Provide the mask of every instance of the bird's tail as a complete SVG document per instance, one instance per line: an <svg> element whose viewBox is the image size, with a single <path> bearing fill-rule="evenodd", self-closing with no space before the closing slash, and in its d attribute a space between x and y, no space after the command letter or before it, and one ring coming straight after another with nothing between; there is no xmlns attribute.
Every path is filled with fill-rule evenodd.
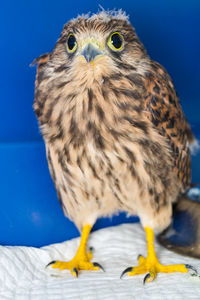
<svg viewBox="0 0 200 300"><path fill-rule="evenodd" d="M200 202L195 201L191 199L186 195L180 196L179 201L175 204L173 212L173 220L171 225L165 231L160 234L157 238L160 244L169 249L180 254L193 257L200 258Z"/></svg>

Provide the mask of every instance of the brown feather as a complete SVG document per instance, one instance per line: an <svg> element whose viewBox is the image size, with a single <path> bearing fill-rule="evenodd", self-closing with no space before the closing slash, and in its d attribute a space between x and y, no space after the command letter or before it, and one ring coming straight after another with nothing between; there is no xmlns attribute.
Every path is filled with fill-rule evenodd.
<svg viewBox="0 0 200 300"><path fill-rule="evenodd" d="M100 14L90 17L80 17L66 24L60 37L51 53L36 60L38 67L36 79L34 109L38 118L45 143L50 171L65 213L73 220L80 230L85 223L93 225L98 217L122 211L139 216L143 225L162 230L168 226L171 220L172 204L182 192L186 190L190 182L190 158L188 144L193 138L190 128L184 116L172 83L166 71L156 63L149 58L144 47L138 38L133 28L127 20L116 16L106 18ZM105 51L90 64L81 55L80 49L87 39ZM123 36L124 44L122 51L114 52L109 49L107 42L110 34L117 31ZM73 54L68 54L66 47L67 38L70 33L75 33L79 49Z"/></svg>
<svg viewBox="0 0 200 300"><path fill-rule="evenodd" d="M159 131L161 135L165 136L170 146L173 157L173 169L176 173L179 181L180 188L183 193L190 187L191 178L190 157L190 152L188 147L188 143L191 143L195 140L189 124L184 115L178 98L175 89L171 80L165 69L157 63L152 61L151 64L151 72L147 76L146 85L145 107L148 113L148 117Z"/></svg>

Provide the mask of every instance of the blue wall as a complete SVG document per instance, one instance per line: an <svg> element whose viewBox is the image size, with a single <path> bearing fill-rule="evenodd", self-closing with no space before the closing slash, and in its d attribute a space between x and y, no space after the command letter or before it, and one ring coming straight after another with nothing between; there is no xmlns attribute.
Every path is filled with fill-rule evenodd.
<svg viewBox="0 0 200 300"><path fill-rule="evenodd" d="M45 0L11 1L1 1L0 8L0 53L1 61L0 84L1 97L0 108L0 162L1 168L0 181L2 185L1 194L2 208L0 212L0 243L7 244L18 244L41 245L69 238L78 234L73 225L64 217L56 197L54 188L48 172L42 140L32 108L34 89L35 68L28 67L34 58L52 49L56 40L59 36L63 26L68 20L78 14L98 11L98 3L105 8L121 8L129 13L131 22L135 27L139 36L152 58L163 64L170 74L174 82L182 103L183 108L196 133L200 135L199 123L200 101L199 91L200 77L200 1L196 0L187 1L175 0L138 0L132 1L128 0L90 1L57 1ZM199 156L194 159L194 180L199 181L198 167L200 162ZM96 228L106 225L109 221L102 220L97 223ZM112 222L120 222L125 219L121 217Z"/></svg>

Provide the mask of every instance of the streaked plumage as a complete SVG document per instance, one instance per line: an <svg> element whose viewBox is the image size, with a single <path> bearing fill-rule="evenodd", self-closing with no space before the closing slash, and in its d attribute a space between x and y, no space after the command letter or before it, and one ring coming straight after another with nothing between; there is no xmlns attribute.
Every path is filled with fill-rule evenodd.
<svg viewBox="0 0 200 300"><path fill-rule="evenodd" d="M104 11L96 15L79 17L68 22L64 27L60 37L52 51L36 59L38 66L35 87L34 109L38 119L45 143L49 168L63 209L66 215L73 220L81 232L85 224L93 225L98 217L109 215L121 211L138 215L143 226L161 231L167 227L171 221L172 205L182 193L186 191L190 185L190 156L189 145L194 139L189 125L185 118L172 82L165 69L157 63L151 60L125 15L120 12L112 14ZM123 38L123 48L114 52L108 43L110 36L116 32L115 39ZM71 54L70 34L73 43L73 37L76 41L76 50Z"/></svg>

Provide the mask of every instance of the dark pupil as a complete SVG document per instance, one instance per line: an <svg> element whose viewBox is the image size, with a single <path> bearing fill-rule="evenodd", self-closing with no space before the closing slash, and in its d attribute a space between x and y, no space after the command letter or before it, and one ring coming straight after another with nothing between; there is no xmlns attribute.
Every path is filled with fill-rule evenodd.
<svg viewBox="0 0 200 300"><path fill-rule="evenodd" d="M72 50L74 47L76 43L76 40L74 36L72 35L70 35L68 39L68 46L69 50Z"/></svg>
<svg viewBox="0 0 200 300"><path fill-rule="evenodd" d="M111 40L115 48L118 49L122 46L122 40L119 34L115 33L117 34L114 34L112 35Z"/></svg>

